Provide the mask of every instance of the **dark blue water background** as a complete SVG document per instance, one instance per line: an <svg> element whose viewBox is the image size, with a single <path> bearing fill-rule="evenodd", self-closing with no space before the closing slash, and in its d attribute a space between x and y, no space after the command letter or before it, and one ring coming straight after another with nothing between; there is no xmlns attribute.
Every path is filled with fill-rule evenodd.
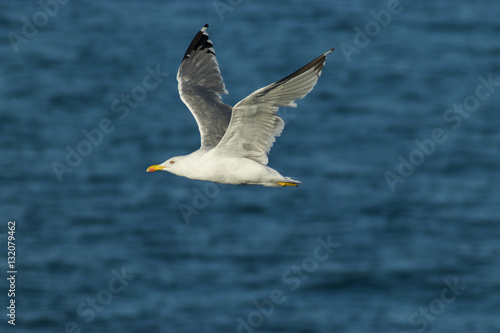
<svg viewBox="0 0 500 333"><path fill-rule="evenodd" d="M0 176L1 332L496 332L500 331L500 115L500 3L496 1L340 1L217 1L184 1L72 1L44 10L36 1L4 1L0 6L1 45ZM279 111L288 125L270 155L270 166L303 182L299 188L223 187L159 172L147 175L146 167L198 148L199 138L195 122L178 97L176 75L181 58L194 35L207 22L229 94L223 101L233 105L256 89L280 79L334 46L318 85L296 108ZM16 327L7 324L7 221L16 220ZM146 77L157 68L162 74L156 82ZM144 89L144 79L158 84L153 90ZM87 154L79 158L66 156L73 150ZM134 96L129 105L122 101L126 94ZM93 145L82 131L95 135ZM35 32L25 20L39 24Z"/></svg>

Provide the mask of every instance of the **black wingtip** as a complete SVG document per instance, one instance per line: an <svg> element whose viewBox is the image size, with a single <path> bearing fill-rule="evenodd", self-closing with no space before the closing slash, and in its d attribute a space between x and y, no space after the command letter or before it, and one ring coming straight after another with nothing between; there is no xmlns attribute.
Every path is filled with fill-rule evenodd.
<svg viewBox="0 0 500 333"><path fill-rule="evenodd" d="M319 73L320 73L325 63L325 60L328 54L334 50L334 48L332 48L312 61L301 68L275 83L279 85L307 71L312 68L313 68Z"/></svg>
<svg viewBox="0 0 500 333"><path fill-rule="evenodd" d="M213 45L211 41L209 39L208 34L205 30L210 26L206 23L200 30L194 38L188 48L183 58L183 61L188 58L194 50L199 49L206 49L208 48L207 52L215 54L212 50L213 50Z"/></svg>
<svg viewBox="0 0 500 333"><path fill-rule="evenodd" d="M323 54L325 57L331 52L335 50L335 48L332 48Z"/></svg>

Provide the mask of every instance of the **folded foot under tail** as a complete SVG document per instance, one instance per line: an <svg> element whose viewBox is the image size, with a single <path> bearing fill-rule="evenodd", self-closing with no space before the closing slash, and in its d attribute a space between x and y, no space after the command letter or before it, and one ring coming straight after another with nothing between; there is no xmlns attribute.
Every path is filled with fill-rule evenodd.
<svg viewBox="0 0 500 333"><path fill-rule="evenodd" d="M301 183L289 182L278 182L278 185L282 186L280 187L290 186L299 187L297 186Z"/></svg>
<svg viewBox="0 0 500 333"><path fill-rule="evenodd" d="M301 182L297 180L287 177L286 176L286 181L278 182L276 183L280 186L283 187L287 186L291 186L298 187L299 184L301 184Z"/></svg>

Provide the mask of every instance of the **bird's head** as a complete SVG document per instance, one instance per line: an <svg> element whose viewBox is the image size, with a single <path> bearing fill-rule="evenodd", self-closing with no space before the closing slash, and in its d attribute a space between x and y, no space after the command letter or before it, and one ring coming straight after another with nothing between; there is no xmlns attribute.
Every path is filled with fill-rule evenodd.
<svg viewBox="0 0 500 333"><path fill-rule="evenodd" d="M174 174L178 174L179 170L181 169L182 161L182 156L178 156L180 157L173 157L162 163L158 165L153 165L147 168L147 172L162 171L166 171L170 172Z"/></svg>

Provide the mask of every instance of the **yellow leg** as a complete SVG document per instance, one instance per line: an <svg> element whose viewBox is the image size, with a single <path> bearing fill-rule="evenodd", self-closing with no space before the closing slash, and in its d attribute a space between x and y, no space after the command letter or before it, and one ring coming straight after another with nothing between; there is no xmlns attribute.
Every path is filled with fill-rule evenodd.
<svg viewBox="0 0 500 333"><path fill-rule="evenodd" d="M297 183L285 182L278 182L279 185L283 187L288 186L293 186L297 187L298 185Z"/></svg>

